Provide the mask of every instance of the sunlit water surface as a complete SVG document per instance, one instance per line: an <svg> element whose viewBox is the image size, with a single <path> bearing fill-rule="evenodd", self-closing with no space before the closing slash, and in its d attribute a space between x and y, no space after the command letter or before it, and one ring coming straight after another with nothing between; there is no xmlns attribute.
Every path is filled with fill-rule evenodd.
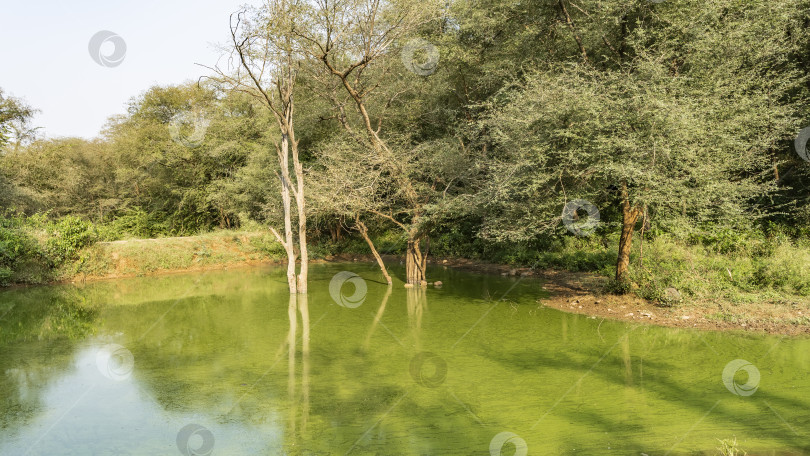
<svg viewBox="0 0 810 456"><path fill-rule="evenodd" d="M479 275L439 268L429 270L430 279L444 281L443 288L405 289L401 281L403 268L392 264L396 283L389 289L374 266L353 263L312 266L309 297L290 300L282 268L260 268L120 280L81 285L8 290L0 294L0 454L75 455L287 454L316 455L414 455L717 454L720 439L734 439L750 454L798 455L810 452L810 342L805 339L670 329L591 319L542 307L542 283L536 279ZM342 270L358 274L362 280L345 274L343 287L332 278Z"/></svg>

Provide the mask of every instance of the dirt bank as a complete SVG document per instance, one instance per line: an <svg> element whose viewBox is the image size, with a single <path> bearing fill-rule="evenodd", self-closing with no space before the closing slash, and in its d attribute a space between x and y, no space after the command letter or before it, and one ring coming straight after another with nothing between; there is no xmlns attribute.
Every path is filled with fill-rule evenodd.
<svg viewBox="0 0 810 456"><path fill-rule="evenodd" d="M482 263L464 259L434 258L430 262L477 272L492 273L518 277L525 276L539 277L545 281L544 288L552 294L549 298L539 301L540 305L568 312L587 315L592 317L652 324L663 326L707 330L726 330L791 335L810 335L810 302L767 302L736 305L721 301L709 301L687 302L671 307L663 307L633 295L616 295L603 292L608 278L591 273L550 270L534 270L530 268L519 268L506 265Z"/></svg>

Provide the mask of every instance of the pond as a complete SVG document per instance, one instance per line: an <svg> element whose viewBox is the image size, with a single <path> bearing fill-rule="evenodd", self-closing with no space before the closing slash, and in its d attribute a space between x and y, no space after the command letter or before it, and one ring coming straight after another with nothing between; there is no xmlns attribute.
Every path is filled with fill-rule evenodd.
<svg viewBox="0 0 810 456"><path fill-rule="evenodd" d="M593 319L544 307L541 280L482 275L434 266L428 277L445 282L441 287L405 289L401 281L405 267L390 265L396 282L389 288L376 267L365 263L312 265L309 296L290 299L283 268L268 267L126 279L85 284L7 290L0 294L0 455L250 455L417 455L716 454L721 439L733 439L750 454L799 455L810 451L810 341L776 336L691 331Z"/></svg>

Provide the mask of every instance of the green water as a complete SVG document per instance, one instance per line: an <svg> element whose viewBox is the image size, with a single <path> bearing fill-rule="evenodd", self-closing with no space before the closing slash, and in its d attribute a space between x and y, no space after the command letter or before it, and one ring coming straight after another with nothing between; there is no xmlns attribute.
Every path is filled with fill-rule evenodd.
<svg viewBox="0 0 810 456"><path fill-rule="evenodd" d="M81 455L279 454L324 455L502 455L614 454L618 455L717 454L718 439L734 438L750 454L799 455L810 451L810 340L671 329L590 319L542 307L542 283L537 280L478 275L439 268L428 271L432 280L443 280L444 287L407 291L399 280L389 289L374 266L357 264L314 265L307 299L290 300L281 268L261 268L121 280L91 284L11 290L0 293L0 454ZM338 305L329 292L332 277L343 270L360 274L341 288L346 306ZM752 363L727 380L733 392L723 384L724 367L738 358ZM403 271L394 264L393 273L401 278ZM506 444L492 444L498 435Z"/></svg>

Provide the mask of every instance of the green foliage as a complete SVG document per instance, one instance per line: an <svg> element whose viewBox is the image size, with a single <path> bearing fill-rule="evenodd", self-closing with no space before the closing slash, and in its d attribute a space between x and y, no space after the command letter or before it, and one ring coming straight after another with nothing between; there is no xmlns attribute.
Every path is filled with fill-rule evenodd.
<svg viewBox="0 0 810 456"><path fill-rule="evenodd" d="M59 219L49 220L45 214L26 216L9 213L0 217L0 285L7 285L12 282L24 282L37 283L53 279L61 266L78 258L79 252L84 248L93 244L98 238L97 230L94 224L75 216L67 216Z"/></svg>
<svg viewBox="0 0 810 456"><path fill-rule="evenodd" d="M48 224L48 238L45 243L44 248L45 252L54 266L60 265L77 258L79 251L83 248L92 244L97 240L98 236L95 226L91 223L75 216L67 216Z"/></svg>
<svg viewBox="0 0 810 456"><path fill-rule="evenodd" d="M128 235L140 238L152 238L168 234L168 229L164 222L159 221L156 214L148 212L140 207L126 209L112 221L105 230L105 240L115 240Z"/></svg>
<svg viewBox="0 0 810 456"><path fill-rule="evenodd" d="M37 241L26 228L23 224L25 220L18 217L12 218L7 218L0 215L0 284L7 285L11 280L14 274L14 270L18 268L28 260L35 260L40 258L42 254L40 247Z"/></svg>
<svg viewBox="0 0 810 456"><path fill-rule="evenodd" d="M642 260L638 233L634 239L629 281L607 285L613 291L630 291L668 305L678 305L665 290L675 288L688 300L720 294L734 299L764 291L808 296L807 247L800 240L810 237L810 167L792 149L796 130L809 124L807 68L809 43L806 2L795 0L625 2L584 0L569 8L575 30L561 20L558 2L485 0L449 3L440 20L422 22L410 31L438 47L441 57L436 73L424 77L404 70L398 52L412 36L403 36L355 75L381 142L369 148L363 118L346 107L342 85L304 61L296 94L296 126L307 182L305 190L315 257L337 252L369 252L365 242L352 234L345 240L317 238L318 226L350 225L357 213L367 223L381 253L402 253L406 236L385 214L431 238L431 254L611 275L616 259L621 197L615 189L626 181L631 205L648 210L649 220ZM8 216L0 222L0 280L8 281L28 265L44 262L54 267L72 259L92 241L189 235L221 228L279 226L278 128L265 109L244 93L202 83L151 87L130 101L125 114L111 118L102 137L91 141L73 138L12 143L34 110L0 93L0 204L19 209L30 217ZM560 227L563 205L575 198L587 199L599 208L602 223L590 238L576 238ZM327 58L340 67L353 58L360 28L350 2L343 5L348 36ZM196 134L185 113L205 117L205 134L191 144L176 139ZM279 255L276 239L266 238L253 247ZM413 9L414 2L388 5Z"/></svg>

